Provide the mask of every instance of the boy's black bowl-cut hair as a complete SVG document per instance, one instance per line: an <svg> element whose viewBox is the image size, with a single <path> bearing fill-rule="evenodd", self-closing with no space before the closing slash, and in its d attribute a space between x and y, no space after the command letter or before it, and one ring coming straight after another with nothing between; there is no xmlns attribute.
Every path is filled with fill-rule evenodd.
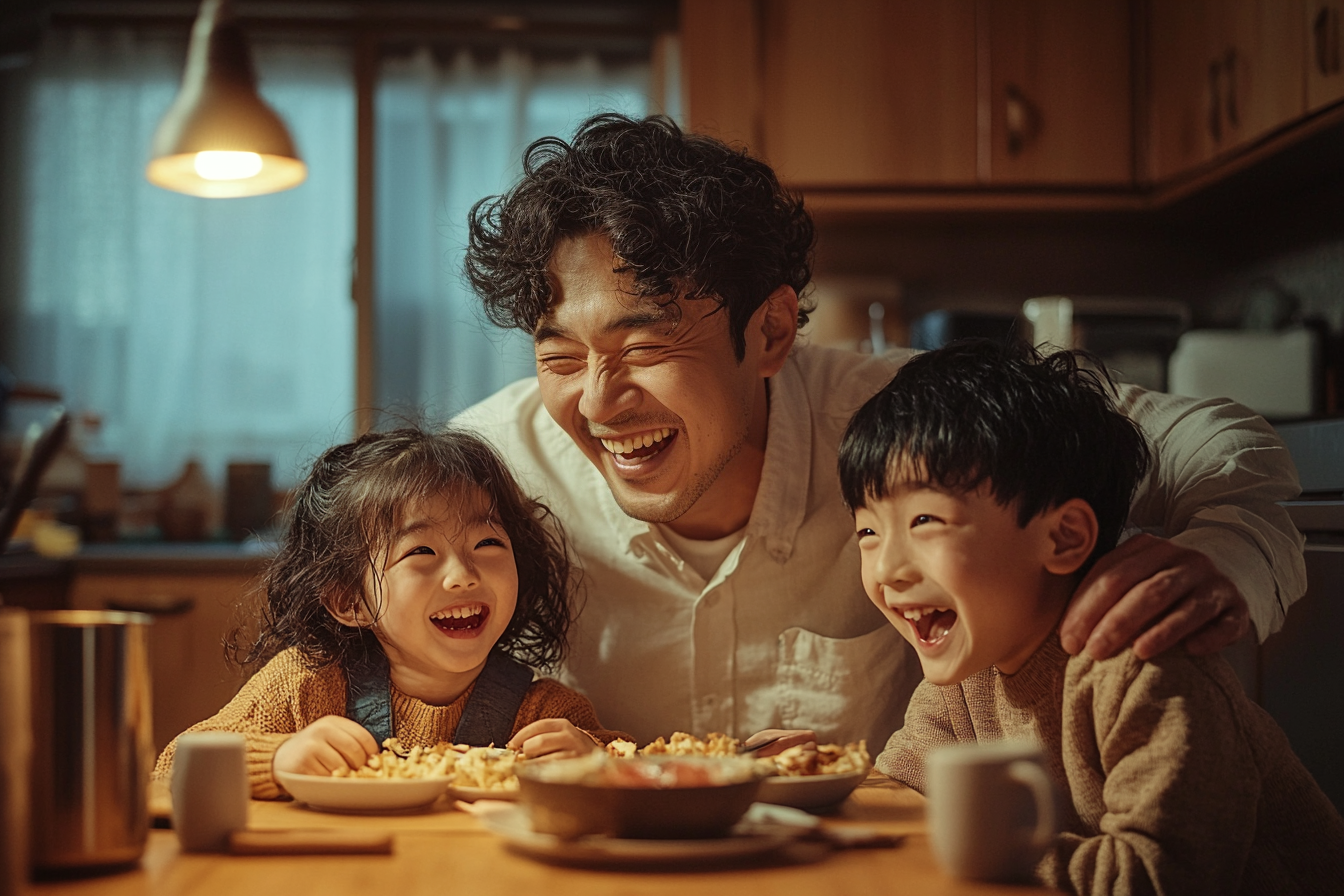
<svg viewBox="0 0 1344 896"><path fill-rule="evenodd" d="M1115 546L1127 516L1132 495L1149 464L1149 449L1140 428L1115 408L1110 396L1116 393L1114 382L1099 364L1095 370L1082 365L1092 360L1085 353L1062 351L1045 356L1024 342L966 339L914 357L850 420L839 451L839 473L843 497L851 511L887 496L894 468L910 463L938 487L966 493L988 482L995 499L1004 506L1017 502L1019 524L1025 526L1034 516L1076 497L1087 501L1099 519L1098 543L1085 568Z"/></svg>

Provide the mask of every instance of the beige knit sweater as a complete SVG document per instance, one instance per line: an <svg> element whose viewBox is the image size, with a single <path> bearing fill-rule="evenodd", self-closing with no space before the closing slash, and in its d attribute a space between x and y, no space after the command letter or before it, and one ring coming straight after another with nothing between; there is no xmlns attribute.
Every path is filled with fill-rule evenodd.
<svg viewBox="0 0 1344 896"><path fill-rule="evenodd" d="M1066 655L1054 634L1016 675L1004 675L991 668L950 687L920 683L909 705L904 728L894 733L876 763L879 770L924 792L924 757L933 746L950 743L1029 737L1042 745L1051 771L1063 795L1060 834L1036 870L1041 882L1073 893L1238 894L1344 894L1344 821L1293 753L1281 728L1245 695L1229 666L1218 657L1194 658L1177 649L1144 663L1128 651L1104 662Z"/></svg>
<svg viewBox="0 0 1344 896"><path fill-rule="evenodd" d="M187 731L230 731L244 734L247 742L247 765L253 798L272 799L284 795L272 777L271 766L276 749L290 736L325 715L345 715L348 679L337 664L313 670L294 647L275 656L243 686L235 697L214 716L190 727ZM514 723L513 733L535 721L546 718L565 718L603 744L626 734L602 728L590 700L550 678L535 680L525 695ZM404 746L430 746L452 738L475 683L456 700L447 706L430 705L391 688L393 732ZM153 775L155 779L169 779L177 742L176 737L159 756Z"/></svg>

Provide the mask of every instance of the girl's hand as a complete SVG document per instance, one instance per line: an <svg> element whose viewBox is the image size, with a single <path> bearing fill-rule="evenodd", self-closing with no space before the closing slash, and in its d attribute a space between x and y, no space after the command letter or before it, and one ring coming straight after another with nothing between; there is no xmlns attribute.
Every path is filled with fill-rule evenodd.
<svg viewBox="0 0 1344 896"><path fill-rule="evenodd" d="M337 715L328 715L318 719L283 742L275 753L272 764L273 773L279 771L302 774L327 775L340 768L357 768L363 766L367 758L380 752L380 748L371 733L353 720Z"/></svg>
<svg viewBox="0 0 1344 896"><path fill-rule="evenodd" d="M520 729L507 744L508 748L521 752L530 759L544 756L548 758L571 758L588 754L599 747L593 738L566 719L551 718L536 721Z"/></svg>
<svg viewBox="0 0 1344 896"><path fill-rule="evenodd" d="M742 747L750 747L755 744L774 739L772 743L752 752L756 757L766 757L776 755L791 747L799 745L809 745L814 749L817 743L815 733L809 729L766 729L752 735L743 742Z"/></svg>

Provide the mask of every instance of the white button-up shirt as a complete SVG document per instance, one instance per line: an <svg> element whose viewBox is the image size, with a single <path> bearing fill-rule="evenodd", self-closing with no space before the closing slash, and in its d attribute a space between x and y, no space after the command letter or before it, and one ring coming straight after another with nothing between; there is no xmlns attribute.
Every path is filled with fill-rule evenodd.
<svg viewBox="0 0 1344 896"><path fill-rule="evenodd" d="M717 731L743 738L763 728L814 728L822 742L857 740L880 746L901 724L906 703L921 674L916 654L863 593L853 519L841 499L836 462L839 443L851 414L892 377L911 352L895 352L879 357L799 345L769 385L770 405L764 469L744 537L707 582L649 524L624 515L599 472L546 412L535 379L521 380L461 414L455 422L475 429L498 447L526 490L553 509L583 570L582 604L561 678L593 700L604 725L630 732L642 742L680 730L702 735ZM1296 475L1287 451L1264 421L1230 402L1187 400L1124 386L1121 404L1154 442L1156 460L1134 503L1130 526L1165 535L1207 553L1245 594L1261 638L1280 627L1286 606L1306 590L1300 537L1278 502L1298 494Z"/></svg>

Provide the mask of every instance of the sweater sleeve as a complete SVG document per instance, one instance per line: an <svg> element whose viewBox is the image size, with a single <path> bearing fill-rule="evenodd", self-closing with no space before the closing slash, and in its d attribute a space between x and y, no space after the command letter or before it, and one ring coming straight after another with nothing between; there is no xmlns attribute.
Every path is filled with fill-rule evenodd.
<svg viewBox="0 0 1344 896"><path fill-rule="evenodd" d="M908 706L903 727L893 733L875 763L876 768L884 774L926 795L925 759L930 751L936 747L958 742L956 717L965 716L965 703L960 685L938 686L923 679L914 691Z"/></svg>
<svg viewBox="0 0 1344 896"><path fill-rule="evenodd" d="M249 679L230 702L213 716L188 728L186 732L205 731L228 731L243 734L246 741L246 762L252 797L259 799L276 799L284 794L272 778L271 765L276 749L293 734L324 715L344 713L345 679L338 668L330 666L315 670L305 666L297 650L291 649L280 653ZM178 738L174 738L159 756L153 774L154 779L170 780Z"/></svg>
<svg viewBox="0 0 1344 896"><path fill-rule="evenodd" d="M1076 893L1224 894L1238 892L1245 861L1255 836L1260 779L1253 750L1236 714L1228 680L1211 673L1211 660L1197 659L1176 650L1145 663L1126 653L1095 665L1081 657L1070 663L1066 677L1063 721L1064 755L1075 759L1066 768L1075 805L1101 805L1100 817L1081 819L1096 835L1061 834L1037 870L1045 884Z"/></svg>
<svg viewBox="0 0 1344 896"><path fill-rule="evenodd" d="M1262 641L1282 626L1287 608L1307 590L1301 537L1279 502L1296 497L1300 491L1296 470L1286 447L1268 423L1244 407L1223 399L1195 400L1122 385L1119 407L1141 427L1154 448L1152 467L1138 489L1131 508L1130 525L1167 537L1183 546L1201 551L1236 585L1248 603L1251 618Z"/></svg>
<svg viewBox="0 0 1344 896"><path fill-rule="evenodd" d="M513 734L535 721L550 718L564 718L593 737L597 744L604 745L618 738L631 739L625 732L603 728L592 704L585 696L553 679L541 678L534 682L525 696L514 723Z"/></svg>

